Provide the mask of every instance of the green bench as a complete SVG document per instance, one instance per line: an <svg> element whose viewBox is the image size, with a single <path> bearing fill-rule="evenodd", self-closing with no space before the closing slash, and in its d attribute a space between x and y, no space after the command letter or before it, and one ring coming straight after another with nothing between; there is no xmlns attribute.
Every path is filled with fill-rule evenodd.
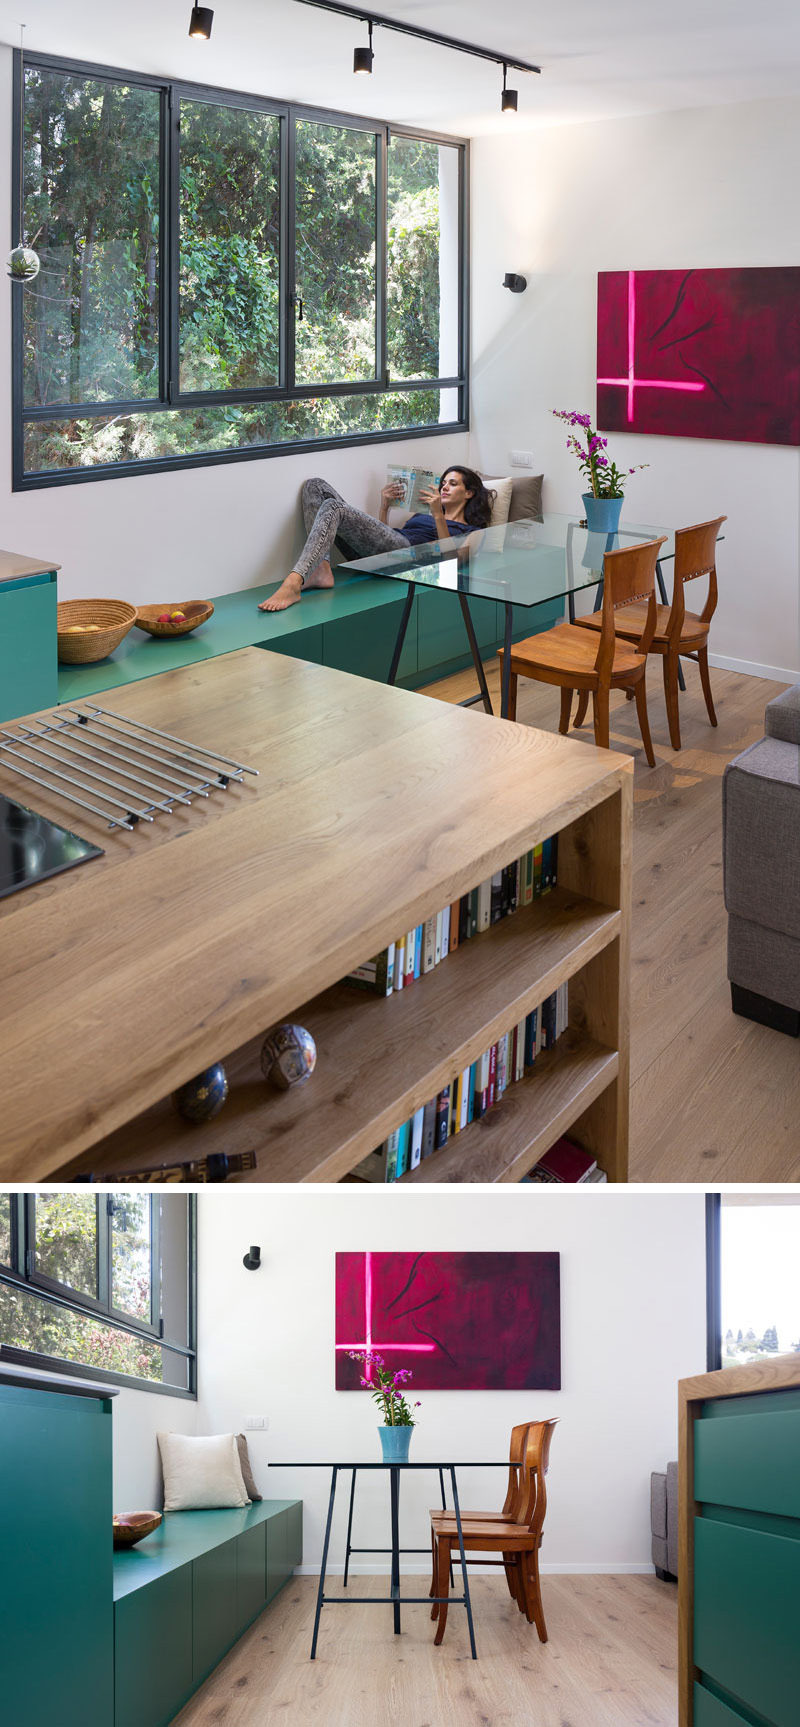
<svg viewBox="0 0 800 1727"><path fill-rule="evenodd" d="M112 656L94 665L61 665L58 669L58 701L77 701L176 667L194 664L246 646L258 646L385 682L406 594L406 584L378 577L338 576L334 589L309 591L299 603L280 613L259 612L257 603L275 589L275 583L214 597L215 615L195 633L181 638L153 638L133 628ZM416 594L396 681L403 686L414 689L472 664L457 595L421 589ZM484 658L490 658L503 643L503 606L494 600L476 599L470 603L477 638ZM515 607L514 640L551 626L562 614L563 602L559 601L532 609Z"/></svg>
<svg viewBox="0 0 800 1727"><path fill-rule="evenodd" d="M242 1510L206 1510L166 1514L160 1528L137 1547L115 1553L113 1564L114 1622L114 1727L166 1727L241 1635L282 1588L302 1559L302 1505L300 1501L266 1500Z"/></svg>

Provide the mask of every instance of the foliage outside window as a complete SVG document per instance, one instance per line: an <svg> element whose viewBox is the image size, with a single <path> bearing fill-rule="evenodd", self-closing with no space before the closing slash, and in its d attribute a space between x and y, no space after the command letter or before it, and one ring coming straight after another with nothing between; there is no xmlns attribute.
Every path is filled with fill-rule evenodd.
<svg viewBox="0 0 800 1727"><path fill-rule="evenodd" d="M186 1393L194 1393L194 1200L173 1194L157 1197L131 1190L110 1196L69 1191L43 1195L0 1195L0 1341L5 1355L20 1362L32 1357L63 1370L69 1363L96 1375L141 1382Z"/></svg>
<svg viewBox="0 0 800 1727"><path fill-rule="evenodd" d="M787 1196L781 1200L748 1196L722 1195L720 1207L720 1302L721 1366L727 1367L790 1352L800 1353L800 1293L796 1269L800 1260L800 1203Z"/></svg>
<svg viewBox="0 0 800 1727"><path fill-rule="evenodd" d="M396 132L377 122L347 122L267 101L31 58L24 67L24 231L43 261L36 281L13 292L15 346L15 485L270 453L333 441L371 439L466 425L465 335L462 312L465 237L462 213L465 145Z"/></svg>

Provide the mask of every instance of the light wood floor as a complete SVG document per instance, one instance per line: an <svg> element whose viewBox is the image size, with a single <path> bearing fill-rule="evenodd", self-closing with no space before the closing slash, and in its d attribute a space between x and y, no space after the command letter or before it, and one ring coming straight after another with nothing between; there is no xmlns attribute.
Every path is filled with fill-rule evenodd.
<svg viewBox="0 0 800 1727"><path fill-rule="evenodd" d="M719 727L709 727L695 665L685 664L687 691L681 698L682 751L674 753L669 745L660 669L654 661L648 676L648 700L656 763L650 771L644 757L633 704L612 693L610 744L635 756L635 784L631 1057L631 1180L650 1182L800 1181L800 1042L732 1015L726 973L726 920L723 901L721 841L721 777L727 761L762 735L765 703L785 686L733 672L711 669ZM559 691L520 679L518 721L553 731L558 729ZM469 671L431 687L427 693L454 702L473 692L475 676ZM499 674L496 660L486 669L492 698L499 712ZM575 735L592 742L591 723Z"/></svg>
<svg viewBox="0 0 800 1727"><path fill-rule="evenodd" d="M295 1727L317 1722L326 1727L526 1727L677 1727L677 1592L675 1586L644 1576L545 1576L541 1584L550 1640L544 1647L510 1601L503 1579L475 1577L471 1584L479 1661L470 1660L464 1608L451 1608L444 1644L436 1650L426 1607L404 1608L404 1634L394 1638L389 1607L324 1608L316 1661L309 1660L317 1579L308 1576L291 1581L176 1719L175 1727L260 1727L279 1722ZM350 1579L348 1595L389 1593L387 1577ZM410 1593L420 1580L405 1576L401 1587Z"/></svg>

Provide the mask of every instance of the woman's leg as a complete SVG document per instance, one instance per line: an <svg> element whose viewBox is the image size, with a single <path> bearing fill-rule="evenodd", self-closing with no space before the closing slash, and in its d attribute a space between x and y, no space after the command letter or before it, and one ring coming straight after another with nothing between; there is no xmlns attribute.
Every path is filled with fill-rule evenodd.
<svg viewBox="0 0 800 1727"><path fill-rule="evenodd" d="M329 560L335 542L340 536L351 556L367 556L401 548L407 543L398 531L349 505L326 481L316 478L303 483L301 499L307 537L306 542L290 574L270 598L261 603L260 609L272 611L285 609L298 600L303 587L328 587L333 585L333 574Z"/></svg>

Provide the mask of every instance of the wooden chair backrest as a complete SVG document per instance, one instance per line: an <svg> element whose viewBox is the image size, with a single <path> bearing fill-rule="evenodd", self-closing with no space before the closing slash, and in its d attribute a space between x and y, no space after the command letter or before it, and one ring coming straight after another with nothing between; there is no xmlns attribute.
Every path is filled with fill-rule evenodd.
<svg viewBox="0 0 800 1727"><path fill-rule="evenodd" d="M708 576L709 583L706 601L700 617L703 624L709 623L716 609L718 597L716 566L716 544L720 528L728 517L723 517L676 531L675 541L674 579L672 604L667 629L667 636L680 638L685 615L684 584L701 576Z"/></svg>
<svg viewBox="0 0 800 1727"><path fill-rule="evenodd" d="M601 631L595 668L601 680L606 680L610 675L613 664L615 645L614 615L617 609L637 601L648 600L648 609L642 634L636 646L639 653L647 654L655 629L656 621L655 574L658 555L666 536L621 548L605 554L603 568L604 584Z"/></svg>
<svg viewBox="0 0 800 1727"><path fill-rule="evenodd" d="M516 1426L512 1429L509 1448L509 1468L507 1494L502 1509L502 1517L509 1518L514 1516L520 1485L520 1477L525 1459L527 1438L531 1424L527 1422Z"/></svg>
<svg viewBox="0 0 800 1727"><path fill-rule="evenodd" d="M533 1422L528 1430L523 1467L521 1471L520 1493L514 1521L521 1525L527 1525L532 1534L538 1535L543 1525L547 1501L545 1479L548 1470L551 1441L557 1418Z"/></svg>

